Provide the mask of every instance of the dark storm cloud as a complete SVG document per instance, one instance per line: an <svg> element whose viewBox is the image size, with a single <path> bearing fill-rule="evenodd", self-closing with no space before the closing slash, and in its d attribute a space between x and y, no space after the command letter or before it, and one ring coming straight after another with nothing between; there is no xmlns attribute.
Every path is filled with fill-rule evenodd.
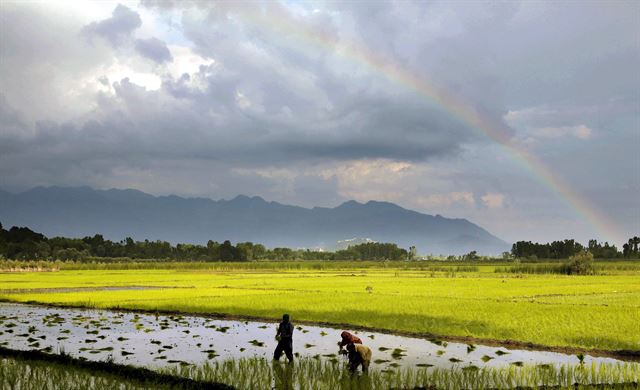
<svg viewBox="0 0 640 390"><path fill-rule="evenodd" d="M147 39L135 39L135 49L140 55L144 57L152 60L158 63L168 62L172 61L172 57L170 52L165 42L154 37Z"/></svg>
<svg viewBox="0 0 640 390"><path fill-rule="evenodd" d="M131 34L142 25L142 21L138 13L119 3L114 10L110 18L88 24L82 31L89 36L97 36L106 39L113 47L117 46L130 38Z"/></svg>
<svg viewBox="0 0 640 390"><path fill-rule="evenodd" d="M632 157L638 140L640 42L637 3L449 2L236 3L145 1L149 9L116 5L97 20L66 18L34 4L9 4L2 8L0 128L0 187L23 188L41 184L135 187L153 192L228 197L242 193L309 206L354 197L392 200L430 212L474 217L509 234L505 220L532 220L530 231L546 236L545 219L554 214L574 219L569 209L490 139L463 121L454 107L444 107L396 77L395 70L429 82L459 100L467 112L481 112L494 127L526 147L582 193L631 230L638 225L623 213L637 203L638 170ZM517 215L482 206L483 197L497 199L504 195L504 204L520 208ZM387 67L344 49L363 48ZM607 188L618 188L614 202L606 199ZM576 138L574 129L588 129L590 137Z"/></svg>

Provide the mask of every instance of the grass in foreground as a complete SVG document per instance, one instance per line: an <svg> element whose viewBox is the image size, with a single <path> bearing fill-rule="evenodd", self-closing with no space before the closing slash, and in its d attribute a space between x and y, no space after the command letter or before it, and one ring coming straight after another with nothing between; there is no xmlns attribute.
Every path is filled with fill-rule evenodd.
<svg viewBox="0 0 640 390"><path fill-rule="evenodd" d="M637 325L640 321L640 273L632 270L616 275L585 276L500 274L491 266L480 266L480 272L460 272L429 269L359 268L326 271L296 270L114 270L63 271L52 273L0 274L0 282L5 292L0 291L0 298L20 302L33 302L93 307L175 311L194 313L220 313L278 319L284 311L292 314L294 321L310 321L354 325L387 330L526 342L550 346L565 346L593 349L640 351L640 340L637 336ZM28 289L83 287L95 288L102 286L136 286L185 287L180 288L128 291L36 292Z"/></svg>
<svg viewBox="0 0 640 390"><path fill-rule="evenodd" d="M50 389L81 390L87 389L108 390L168 389L197 390L203 389L218 390L231 390L230 386L209 382L199 382L189 378L172 376L143 368L119 365L108 362L99 362L85 361L65 355L48 354L38 351L20 351L0 348L0 389L23 390L29 390L33 389L44 390Z"/></svg>
<svg viewBox="0 0 640 390"><path fill-rule="evenodd" d="M164 371L169 374L191 378L201 381L212 381L226 383L238 388L269 389L344 389L361 390L431 388L456 390L461 389L502 389L552 387L565 389L596 388L636 389L640 376L640 365L636 363L628 363L620 365L562 366L558 368L553 366L537 366L511 367L499 369L470 366L450 369L407 368L383 372L373 370L367 374L351 374L341 362L322 361L311 358L298 359L294 365L270 361L260 358L232 360L200 366L175 367Z"/></svg>
<svg viewBox="0 0 640 390"><path fill-rule="evenodd" d="M640 364L628 363L619 365L563 366L537 366L511 367L499 369L468 366L451 369L408 368L386 371L372 371L367 374L351 374L340 361L322 361L311 358L298 359L293 365L257 358L234 360L211 363L201 366L181 366L164 369L159 372L108 363L84 362L62 356L37 353L33 356L21 356L29 353L14 351L17 356L0 357L0 388L7 389L155 389L215 389L219 388L258 389L370 390L387 389L495 389L532 388L577 389L637 389L640 376Z"/></svg>

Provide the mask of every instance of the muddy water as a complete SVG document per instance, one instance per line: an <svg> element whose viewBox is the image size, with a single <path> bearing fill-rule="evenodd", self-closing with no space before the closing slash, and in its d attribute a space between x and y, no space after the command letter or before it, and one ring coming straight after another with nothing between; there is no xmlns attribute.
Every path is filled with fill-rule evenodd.
<svg viewBox="0 0 640 390"><path fill-rule="evenodd" d="M199 364L209 361L258 356L270 358L277 343L274 338L277 323L218 320L195 316L177 316L127 313L104 310L54 308L27 305L0 303L0 345L10 348L24 350L37 349L55 353L63 351L73 356L93 360L113 359L113 362L155 367L177 364ZM513 364L524 365L578 363L577 356L550 352L520 350L428 340L370 332L355 332L373 352L373 368L384 369L394 367L435 367L446 368L469 365L498 367ZM342 329L337 329L305 325L296 327L294 334L294 351L300 355L325 359L344 359L338 352L337 344ZM619 363L615 359L586 356L585 362Z"/></svg>

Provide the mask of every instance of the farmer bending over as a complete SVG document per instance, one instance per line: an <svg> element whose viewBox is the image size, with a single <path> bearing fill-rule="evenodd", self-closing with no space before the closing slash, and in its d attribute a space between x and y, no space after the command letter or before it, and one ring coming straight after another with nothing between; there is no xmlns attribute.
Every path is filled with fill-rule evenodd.
<svg viewBox="0 0 640 390"><path fill-rule="evenodd" d="M337 343L341 351L343 347L344 347L350 344L362 344L362 343L361 339L347 331L343 331L341 334L341 341Z"/></svg>
<svg viewBox="0 0 640 390"><path fill-rule="evenodd" d="M372 352L370 348L361 344L348 344L346 348L348 353L349 364L349 368L351 372L357 371L359 365L362 365L362 369L364 373L368 372L368 368L371 362Z"/></svg>
<svg viewBox="0 0 640 390"><path fill-rule="evenodd" d="M294 326L289 320L289 314L284 314L277 330L276 336L276 340L278 340L277 346L274 352L274 360L279 360L283 351L291 364L293 361L292 341Z"/></svg>

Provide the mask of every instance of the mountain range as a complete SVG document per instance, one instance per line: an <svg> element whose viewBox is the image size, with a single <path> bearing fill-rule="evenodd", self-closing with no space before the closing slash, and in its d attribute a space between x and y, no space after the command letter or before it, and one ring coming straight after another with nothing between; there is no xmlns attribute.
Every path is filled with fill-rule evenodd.
<svg viewBox="0 0 640 390"><path fill-rule="evenodd" d="M307 208L266 201L260 197L238 196L230 200L215 200L204 198L185 198L177 196L155 196L133 189L96 190L89 187L37 187L24 192L14 193L0 190L0 221L6 229L11 226L25 226L49 236L81 237L98 234L115 241L129 236L136 240L164 240L173 243L205 243L209 240L239 242L250 241L271 247L316 248L334 249L338 241L362 236L380 242L393 242L402 247L416 246L419 254L462 254L474 250L484 254L496 254L509 249L509 245L479 226L465 219L453 219L425 214L403 208L393 203L374 201L363 203L351 200L333 208L321 207Z"/></svg>

